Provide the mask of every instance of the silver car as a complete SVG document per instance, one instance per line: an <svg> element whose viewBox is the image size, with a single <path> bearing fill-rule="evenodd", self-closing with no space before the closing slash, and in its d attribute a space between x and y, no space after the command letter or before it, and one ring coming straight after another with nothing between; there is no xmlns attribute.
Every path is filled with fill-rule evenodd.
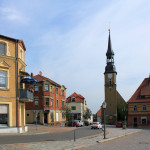
<svg viewBox="0 0 150 150"><path fill-rule="evenodd" d="M91 129L101 129L102 128L102 124L98 122L93 122L91 125Z"/></svg>

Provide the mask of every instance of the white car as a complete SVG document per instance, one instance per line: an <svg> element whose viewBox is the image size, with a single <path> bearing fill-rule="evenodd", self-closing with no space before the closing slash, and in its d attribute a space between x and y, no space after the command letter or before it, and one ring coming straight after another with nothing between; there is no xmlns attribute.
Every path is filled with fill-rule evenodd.
<svg viewBox="0 0 150 150"><path fill-rule="evenodd" d="M85 124L80 120L73 120L80 124L80 126L83 126Z"/></svg>
<svg viewBox="0 0 150 150"><path fill-rule="evenodd" d="M91 129L97 129L95 128L100 129L102 128L102 124L98 122L93 122L91 125Z"/></svg>

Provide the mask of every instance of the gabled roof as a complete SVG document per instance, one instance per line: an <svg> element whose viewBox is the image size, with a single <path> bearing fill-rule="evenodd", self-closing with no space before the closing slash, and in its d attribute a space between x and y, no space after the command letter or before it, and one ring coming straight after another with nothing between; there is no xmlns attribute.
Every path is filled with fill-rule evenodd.
<svg viewBox="0 0 150 150"><path fill-rule="evenodd" d="M38 74L38 75L33 76L33 78L37 79L40 83L40 81L45 81L45 80L50 82L54 85L59 86L57 87L61 87L61 85L52 80L48 78Z"/></svg>
<svg viewBox="0 0 150 150"><path fill-rule="evenodd" d="M80 94L78 94L75 92L69 96L66 101L67 103L71 102L71 98L74 97L76 98L76 102L80 102L84 103L84 100L86 104L85 98Z"/></svg>
<svg viewBox="0 0 150 150"><path fill-rule="evenodd" d="M7 36L1 35L0 36L2 38L3 38L11 40L16 42L16 41L21 44L25 51L26 51L26 48L24 43L23 40L12 38Z"/></svg>
<svg viewBox="0 0 150 150"><path fill-rule="evenodd" d="M98 113L96 113L98 117L101 117L101 108L96 112Z"/></svg>
<svg viewBox="0 0 150 150"><path fill-rule="evenodd" d="M128 103L133 102L150 102L150 78L145 78L141 84L132 96L128 101Z"/></svg>

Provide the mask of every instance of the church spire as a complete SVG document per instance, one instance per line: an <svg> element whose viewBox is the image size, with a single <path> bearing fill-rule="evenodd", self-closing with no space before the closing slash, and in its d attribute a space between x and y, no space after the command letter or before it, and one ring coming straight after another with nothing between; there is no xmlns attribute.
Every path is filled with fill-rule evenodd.
<svg viewBox="0 0 150 150"><path fill-rule="evenodd" d="M108 30L109 32L108 44L108 48L107 51L106 56L110 56L115 54L114 53L112 49L111 43L110 30L111 29Z"/></svg>
<svg viewBox="0 0 150 150"><path fill-rule="evenodd" d="M107 64L105 68L105 73L117 73L116 70L114 63L114 53L112 49L111 41L110 34L110 29L108 30L109 32L108 43L108 47L106 55L107 59Z"/></svg>

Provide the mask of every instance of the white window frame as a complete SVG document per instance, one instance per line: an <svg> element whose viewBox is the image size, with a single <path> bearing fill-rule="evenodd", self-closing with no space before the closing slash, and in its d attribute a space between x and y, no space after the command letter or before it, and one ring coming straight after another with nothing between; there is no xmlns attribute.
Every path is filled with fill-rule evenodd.
<svg viewBox="0 0 150 150"><path fill-rule="evenodd" d="M39 89L38 85L34 85L34 90L35 92L39 91Z"/></svg>
<svg viewBox="0 0 150 150"><path fill-rule="evenodd" d="M34 106L38 107L39 105L39 99L38 98L34 98ZM37 101L37 105L36 103Z"/></svg>

